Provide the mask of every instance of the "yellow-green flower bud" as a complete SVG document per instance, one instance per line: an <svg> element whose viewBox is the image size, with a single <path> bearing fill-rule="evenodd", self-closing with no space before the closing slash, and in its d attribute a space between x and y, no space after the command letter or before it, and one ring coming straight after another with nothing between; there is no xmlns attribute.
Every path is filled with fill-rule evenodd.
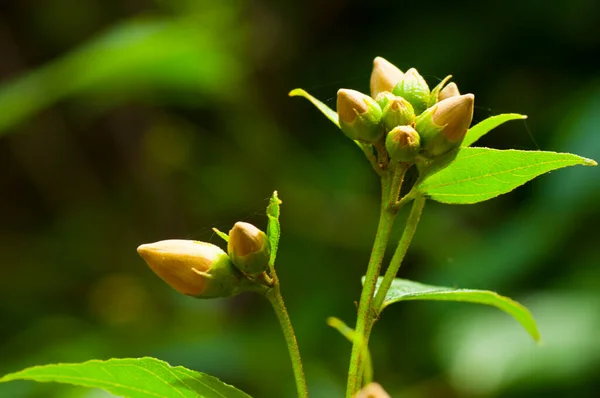
<svg viewBox="0 0 600 398"><path fill-rule="evenodd" d="M403 77L403 72L388 61L381 57L375 57L373 64L373 68L370 81L371 98L376 98L379 93L387 91L390 92Z"/></svg>
<svg viewBox="0 0 600 398"><path fill-rule="evenodd" d="M420 150L420 137L416 130L412 126L404 125L402 126L398 126L389 132L386 138L385 147L391 159L403 162L412 162L418 154Z"/></svg>
<svg viewBox="0 0 600 398"><path fill-rule="evenodd" d="M243 222L237 222L229 233L228 252L233 263L239 270L252 275L259 274L265 271L268 267L271 251L269 239L265 233L251 224Z"/></svg>
<svg viewBox="0 0 600 398"><path fill-rule="evenodd" d="M137 250L140 255L157 275L173 288L183 294L200 298L228 297L238 293L240 280L243 276L233 265L229 257L222 249L209 243L189 240L166 240L139 246Z"/></svg>
<svg viewBox="0 0 600 398"><path fill-rule="evenodd" d="M383 135L383 129L381 125L381 119L382 113L381 109L375 100L355 90L339 89L337 99L337 111L339 119L340 128L349 138L369 143L373 143L379 140Z"/></svg>
<svg viewBox="0 0 600 398"><path fill-rule="evenodd" d="M384 109L382 119L383 123L387 130L391 130L397 126L408 125L412 125L415 121L415 114L413 106L408 101L401 97L396 97L390 100Z"/></svg>
<svg viewBox="0 0 600 398"><path fill-rule="evenodd" d="M466 95L455 96L442 100L428 109L416 118L416 128L421 138L421 143L423 154L428 157L436 157L460 146L472 121L474 105L474 94L464 94Z"/></svg>
<svg viewBox="0 0 600 398"><path fill-rule="evenodd" d="M460 94L460 93L457 86L453 81L441 90L438 96L438 101L441 101L448 98L461 95Z"/></svg>
<svg viewBox="0 0 600 398"><path fill-rule="evenodd" d="M390 396L383 388L379 383L372 382L361 389L353 398L391 398Z"/></svg>
<svg viewBox="0 0 600 398"><path fill-rule="evenodd" d="M383 91L385 92L380 92L375 98L375 99L377 103L380 107L383 110L389 102L390 101L396 98L397 98L394 94L389 91Z"/></svg>
<svg viewBox="0 0 600 398"><path fill-rule="evenodd" d="M430 97L430 90L426 82L416 69L412 68L405 73L403 77L391 91L396 95L404 98L412 104L417 115L424 111L427 107Z"/></svg>

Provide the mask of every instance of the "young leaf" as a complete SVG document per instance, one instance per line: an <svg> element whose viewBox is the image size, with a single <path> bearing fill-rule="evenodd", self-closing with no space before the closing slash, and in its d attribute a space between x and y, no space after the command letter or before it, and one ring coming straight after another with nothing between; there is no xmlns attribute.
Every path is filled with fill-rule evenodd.
<svg viewBox="0 0 600 398"><path fill-rule="evenodd" d="M292 97L297 96L303 97L310 101L314 105L331 121L337 126L339 127L338 117L337 112L334 111L326 105L302 89L298 88L290 91L288 95Z"/></svg>
<svg viewBox="0 0 600 398"><path fill-rule="evenodd" d="M434 162L423 174L423 178L416 188L417 192L439 202L453 204L471 204L487 200L508 192L540 175L553 170L574 165L596 166L598 164L593 160L566 153L561 153L538 151L506 150L498 150L486 148L463 148L450 152ZM436 164L447 164L446 158L453 159L447 167L436 168Z"/></svg>
<svg viewBox="0 0 600 398"><path fill-rule="evenodd" d="M224 240L226 241L224 242L229 242L229 235L217 229L218 228L213 227L212 230L220 237Z"/></svg>
<svg viewBox="0 0 600 398"><path fill-rule="evenodd" d="M389 305L400 301L419 300L449 301L462 302L468 302L493 306L507 313L517 320L531 336L535 340L539 342L540 338L536 323L528 309L517 302L491 291L467 289L457 289L427 285L403 279L395 278L386 296L381 311ZM378 287L381 282L382 278L381 276L378 281Z"/></svg>
<svg viewBox="0 0 600 398"><path fill-rule="evenodd" d="M278 197L277 191L274 191L266 210L267 218L268 216L267 234L271 247L271 251L269 263L271 267L274 265L278 247L278 243L280 238L280 225L279 221L280 209L280 205L282 202Z"/></svg>
<svg viewBox="0 0 600 398"><path fill-rule="evenodd" d="M250 398L248 395L232 386L226 384L214 377L179 366L173 367L167 363L150 357L139 358L113 359L104 361L98 360L93 360L82 363L66 364L55 364L28 368L18 372L12 373L0 378L0 382L6 382L14 380L29 380L41 382L56 382L106 390L110 393L121 397L136 398Z"/></svg>
<svg viewBox="0 0 600 398"><path fill-rule="evenodd" d="M528 118L526 115L515 114L511 113L512 114L502 114L493 116L486 119L482 121L468 130L461 147L467 147L471 145L484 135L493 129L506 122L512 120L520 120Z"/></svg>
<svg viewBox="0 0 600 398"><path fill-rule="evenodd" d="M288 95L292 97L297 96L303 97L307 99L314 105L331 121L339 128L338 114L326 105L308 93L304 90L298 88L290 91ZM353 140L356 145L360 148L372 164L376 161L372 153L371 145L355 140Z"/></svg>
<svg viewBox="0 0 600 398"><path fill-rule="evenodd" d="M371 383L373 379L373 370L371 357L370 352L367 345L362 343L362 336L357 335L354 329L351 328L338 318L334 317L329 317L327 320L327 324L337 330L349 341L353 343L358 339L360 339L362 348L362 354L365 359L365 368L364 372L363 381L366 385L367 384Z"/></svg>

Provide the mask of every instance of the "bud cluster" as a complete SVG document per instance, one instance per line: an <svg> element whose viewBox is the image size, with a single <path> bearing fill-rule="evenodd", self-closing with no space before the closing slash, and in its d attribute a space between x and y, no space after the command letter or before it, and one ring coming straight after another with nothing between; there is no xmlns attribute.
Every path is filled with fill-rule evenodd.
<svg viewBox="0 0 600 398"><path fill-rule="evenodd" d="M238 221L230 231L228 239L228 254L219 247L209 243L190 240L166 240L139 246L137 250L140 255L157 275L173 288L183 294L200 298L229 297L247 290L253 278L265 272L268 268L271 251L270 243L265 233L248 223Z"/></svg>
<svg viewBox="0 0 600 398"><path fill-rule="evenodd" d="M416 69L412 68L405 73L383 58L377 57L374 61L374 65L370 81L370 96L354 90L339 89L337 99L337 110L340 128L349 138L368 144L384 143L389 156L392 160L414 164L418 156L430 159L440 156L460 146L472 121L474 104L474 94L461 95L455 82L444 86L449 77L432 90Z"/></svg>

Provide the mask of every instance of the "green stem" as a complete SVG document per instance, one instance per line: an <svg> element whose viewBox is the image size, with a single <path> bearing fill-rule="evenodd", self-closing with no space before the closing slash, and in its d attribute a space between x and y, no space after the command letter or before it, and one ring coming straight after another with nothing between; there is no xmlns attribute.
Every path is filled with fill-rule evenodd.
<svg viewBox="0 0 600 398"><path fill-rule="evenodd" d="M276 314L286 341L293 369L298 395L299 398L308 398L308 392L298 345L290 319L280 291L280 287L275 274L274 276L275 285L266 292L265 296L271 304Z"/></svg>
<svg viewBox="0 0 600 398"><path fill-rule="evenodd" d="M391 231L397 212L390 209L388 200L391 188L391 183L389 173L382 175L382 196L380 217L376 235L367 270L359 303L357 321L355 329L357 336L364 336L366 331L366 327L371 324L371 320L374 315L372 304L377 280ZM360 367L364 345L368 346L368 341L361 338L356 338L353 343L348 378L346 397L351 398L361 386Z"/></svg>
<svg viewBox="0 0 600 398"><path fill-rule="evenodd" d="M414 201L402 235L388 268L377 291L372 308L373 308L376 315L366 327L363 340L365 344L368 344L372 330L374 324L381 311L384 300L399 269L414 235L422 213L426 199L421 196L417 196ZM362 363L359 369L359 378L361 378L364 371L364 366Z"/></svg>
<svg viewBox="0 0 600 398"><path fill-rule="evenodd" d="M394 254L386 271L382 281L376 294L373 307L378 315L381 310L381 307L394 279L395 278L410 245L420 219L426 200L424 196L417 196L414 200L413 205L407 220L405 228Z"/></svg>
<svg viewBox="0 0 600 398"><path fill-rule="evenodd" d="M404 180L404 177L410 165L403 163L398 163L394 162L392 169L394 173L389 194L389 199L388 207L397 212L400 206L397 206L401 188Z"/></svg>

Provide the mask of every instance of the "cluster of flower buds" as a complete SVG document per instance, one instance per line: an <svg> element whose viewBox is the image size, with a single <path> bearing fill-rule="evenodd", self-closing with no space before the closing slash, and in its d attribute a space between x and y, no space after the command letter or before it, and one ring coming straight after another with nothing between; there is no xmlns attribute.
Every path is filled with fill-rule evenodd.
<svg viewBox="0 0 600 398"><path fill-rule="evenodd" d="M166 240L139 246L137 250L140 255L154 272L170 286L180 293L198 298L205 298L228 297L238 294L248 289L250 280L255 276L261 274L267 270L270 257L270 243L265 233L249 223L239 222L229 231L228 254L219 247L209 243L190 240Z"/></svg>
<svg viewBox="0 0 600 398"><path fill-rule="evenodd" d="M412 163L420 156L430 159L437 157L460 146L472 121L474 104L474 94L460 95L457 85L453 83L444 86L446 79L432 90L416 69L412 68L405 73L383 58L376 57L370 81L371 97L354 90L339 89L337 99L337 110L340 128L351 139L371 144L385 141L385 147L391 159L396 161Z"/></svg>

